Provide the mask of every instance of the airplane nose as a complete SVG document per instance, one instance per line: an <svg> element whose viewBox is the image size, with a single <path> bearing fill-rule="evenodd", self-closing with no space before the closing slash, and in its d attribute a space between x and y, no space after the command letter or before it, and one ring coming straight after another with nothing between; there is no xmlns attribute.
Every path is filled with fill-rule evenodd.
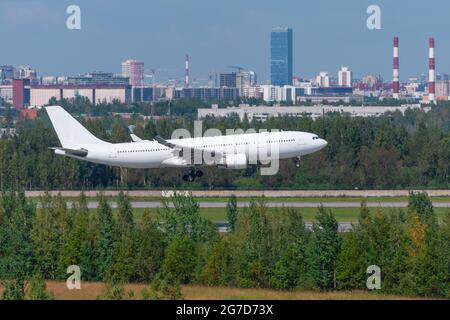
<svg viewBox="0 0 450 320"><path fill-rule="evenodd" d="M320 139L320 143L321 147L322 148L326 147L328 144L328 142L326 140L322 139Z"/></svg>

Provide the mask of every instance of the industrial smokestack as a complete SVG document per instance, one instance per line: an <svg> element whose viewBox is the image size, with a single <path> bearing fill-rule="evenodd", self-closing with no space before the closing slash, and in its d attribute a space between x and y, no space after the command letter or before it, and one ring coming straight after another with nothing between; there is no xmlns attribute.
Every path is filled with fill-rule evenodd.
<svg viewBox="0 0 450 320"><path fill-rule="evenodd" d="M190 55L186 54L185 59L185 76L184 87L187 88L189 87L189 56Z"/></svg>
<svg viewBox="0 0 450 320"><path fill-rule="evenodd" d="M428 91L429 95L428 97L430 102L434 102L435 100L435 42L434 38L429 38L429 76Z"/></svg>
<svg viewBox="0 0 450 320"><path fill-rule="evenodd" d="M398 36L394 37L393 48L393 81L392 85L393 89L393 98L395 99L399 99L399 50L398 52L399 45L399 41Z"/></svg>

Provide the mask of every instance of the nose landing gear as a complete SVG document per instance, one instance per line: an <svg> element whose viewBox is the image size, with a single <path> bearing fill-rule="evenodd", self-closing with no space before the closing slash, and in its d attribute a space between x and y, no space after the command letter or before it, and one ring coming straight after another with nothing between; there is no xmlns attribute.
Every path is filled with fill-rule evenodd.
<svg viewBox="0 0 450 320"><path fill-rule="evenodd" d="M189 182L193 182L197 177L199 178L203 176L203 172L200 170L193 168L191 169L190 169L189 173L184 175L183 178L184 181Z"/></svg>
<svg viewBox="0 0 450 320"><path fill-rule="evenodd" d="M300 168L300 158L301 160L300 156L297 156L294 160L294 161L296 168Z"/></svg>

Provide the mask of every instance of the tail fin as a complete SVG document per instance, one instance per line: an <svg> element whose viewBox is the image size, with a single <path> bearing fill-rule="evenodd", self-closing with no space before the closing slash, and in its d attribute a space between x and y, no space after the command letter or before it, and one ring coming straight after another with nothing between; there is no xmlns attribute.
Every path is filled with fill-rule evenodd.
<svg viewBox="0 0 450 320"><path fill-rule="evenodd" d="M63 148L69 148L74 147L81 144L93 144L106 143L93 135L74 118L60 106L50 106L45 108L47 112L58 137Z"/></svg>

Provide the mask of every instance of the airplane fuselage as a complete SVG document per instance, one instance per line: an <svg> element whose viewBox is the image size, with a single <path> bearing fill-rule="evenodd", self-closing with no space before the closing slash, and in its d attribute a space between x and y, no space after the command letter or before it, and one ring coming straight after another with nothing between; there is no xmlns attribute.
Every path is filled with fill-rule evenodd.
<svg viewBox="0 0 450 320"><path fill-rule="evenodd" d="M283 131L279 132L268 132L192 138L166 140L168 142L191 149L202 149L201 155L187 157L186 153L182 156L169 147L154 141L143 140L138 142L122 143L82 144L73 147L77 149L84 149L88 151L87 156L83 157L77 156L60 151L56 153L83 160L107 165L134 168L154 168L199 166L215 164L219 166L224 163L222 157L217 155L245 155L247 162L251 160L284 159L298 157L315 152L326 146L326 141L311 133L292 131ZM186 162L181 159L187 159L191 160Z"/></svg>

